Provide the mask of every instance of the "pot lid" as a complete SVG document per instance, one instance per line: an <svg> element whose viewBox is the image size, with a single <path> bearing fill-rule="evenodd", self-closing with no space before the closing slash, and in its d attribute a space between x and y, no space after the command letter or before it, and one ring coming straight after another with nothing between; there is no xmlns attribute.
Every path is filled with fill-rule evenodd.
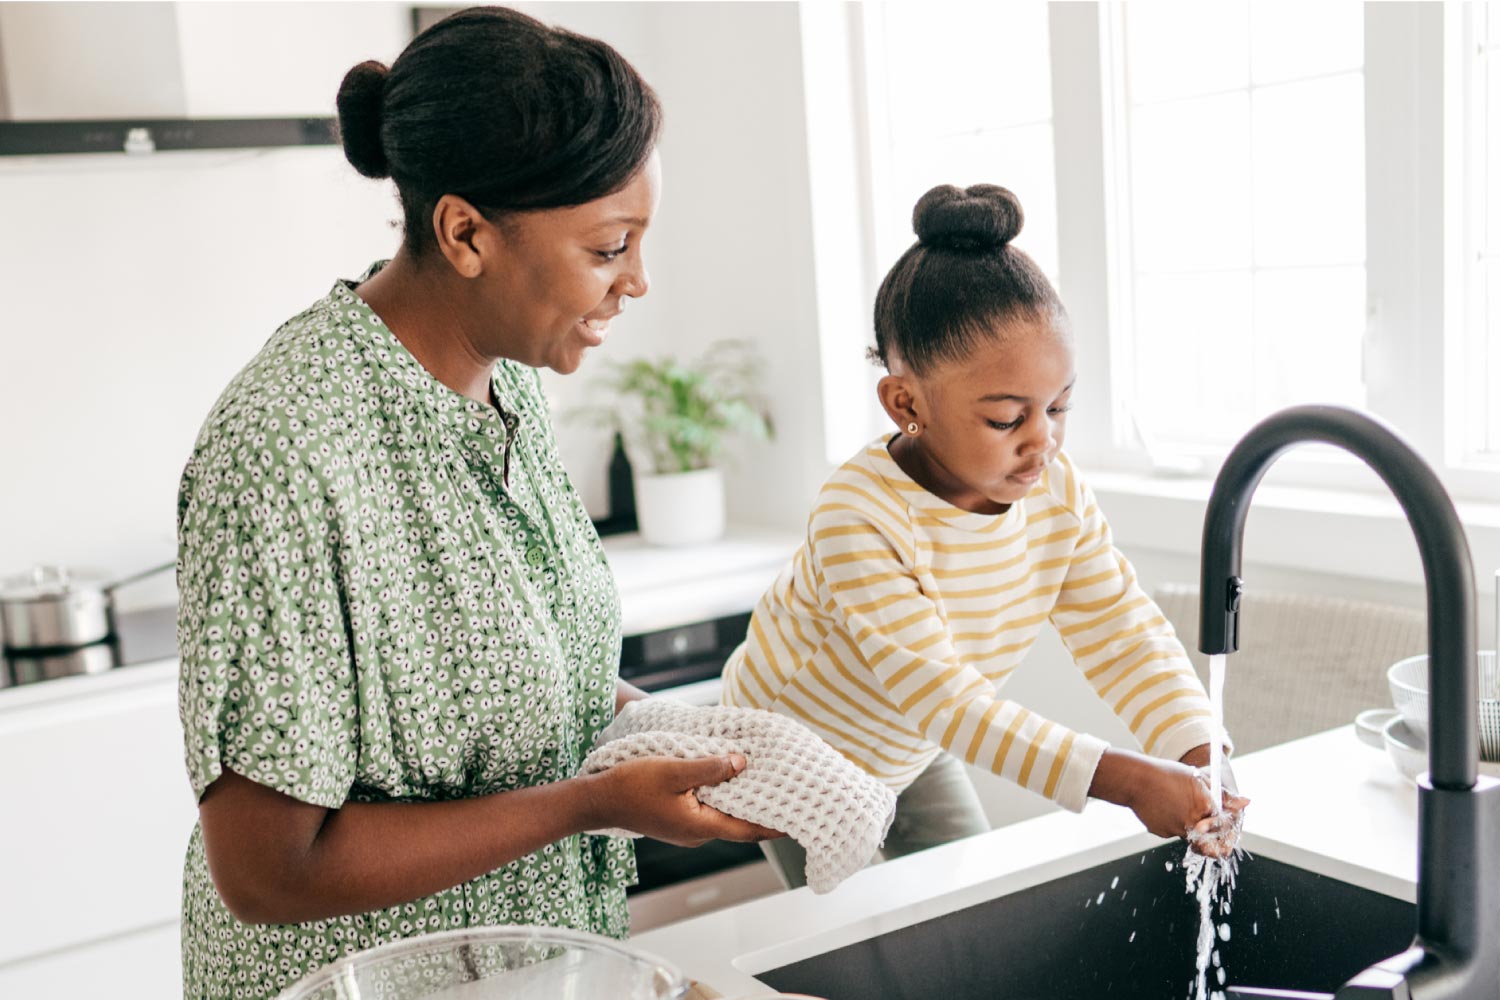
<svg viewBox="0 0 1500 1000"><path fill-rule="evenodd" d="M20 602L57 600L79 591L98 591L102 585L88 577L75 575L64 566L39 565L26 573L15 575L0 582L0 601Z"/></svg>

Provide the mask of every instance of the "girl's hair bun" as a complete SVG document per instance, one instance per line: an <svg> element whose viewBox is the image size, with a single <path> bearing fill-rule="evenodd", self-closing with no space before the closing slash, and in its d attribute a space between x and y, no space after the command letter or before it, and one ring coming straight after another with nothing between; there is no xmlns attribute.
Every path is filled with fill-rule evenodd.
<svg viewBox="0 0 1500 1000"><path fill-rule="evenodd" d="M336 99L340 140L347 159L361 175L377 179L389 176L389 167L381 139L381 128L385 86L389 70L382 62L369 60L353 66L343 78Z"/></svg>
<svg viewBox="0 0 1500 1000"><path fill-rule="evenodd" d="M917 203L913 212L913 227L920 243L941 249L967 251L994 251L1005 247L1021 230L1024 218L1019 201L1011 191L998 185L981 184L962 189L952 185L940 185L929 190Z"/></svg>

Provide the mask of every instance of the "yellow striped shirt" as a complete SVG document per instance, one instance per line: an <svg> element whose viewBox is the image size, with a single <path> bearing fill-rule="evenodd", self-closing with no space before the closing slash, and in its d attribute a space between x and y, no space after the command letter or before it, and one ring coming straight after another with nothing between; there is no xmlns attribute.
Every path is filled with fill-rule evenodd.
<svg viewBox="0 0 1500 1000"><path fill-rule="evenodd" d="M1173 759L1210 740L1208 699L1171 627L1137 583L1132 567L1117 550L1095 499L1068 458L1060 453L1026 497L998 516L964 512L921 488L893 460L882 437L845 463L823 487L809 520L807 539L754 610L748 638L725 665L724 703L778 711L806 724L851 760L899 793L944 749L1074 810L1081 809L1105 742L1069 730L998 694L1048 620L1055 626L1087 680L1151 755Z"/></svg>

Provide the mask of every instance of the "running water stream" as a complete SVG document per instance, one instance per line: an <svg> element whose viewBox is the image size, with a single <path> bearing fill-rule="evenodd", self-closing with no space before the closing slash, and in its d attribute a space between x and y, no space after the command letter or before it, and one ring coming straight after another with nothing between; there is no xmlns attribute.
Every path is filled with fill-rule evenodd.
<svg viewBox="0 0 1500 1000"><path fill-rule="evenodd" d="M1226 831L1216 828L1204 837L1190 831L1188 848L1184 861L1187 891L1195 896L1199 907L1195 987L1192 1000L1222 1000L1226 975L1216 943L1229 940L1230 930L1227 920L1238 864L1238 849L1222 859L1208 857L1193 849L1197 840L1222 836ZM1209 656L1209 693L1211 705L1211 732L1209 778L1211 803L1216 814L1222 810L1223 724L1223 695L1225 655L1219 654ZM1219 988L1211 990L1208 980L1210 963ZM1222 923L1215 924L1215 903Z"/></svg>
<svg viewBox="0 0 1500 1000"><path fill-rule="evenodd" d="M1211 728L1213 737L1210 744L1210 760L1209 771L1211 804L1216 814L1220 810L1222 799L1222 747L1224 730L1223 721L1223 694L1225 663L1225 654L1209 655L1209 695L1211 706Z"/></svg>

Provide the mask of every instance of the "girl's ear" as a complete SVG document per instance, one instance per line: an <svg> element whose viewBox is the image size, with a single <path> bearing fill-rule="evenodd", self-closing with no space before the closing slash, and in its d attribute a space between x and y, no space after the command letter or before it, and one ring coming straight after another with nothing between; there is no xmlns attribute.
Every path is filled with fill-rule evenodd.
<svg viewBox="0 0 1500 1000"><path fill-rule="evenodd" d="M904 429L914 423L920 428L925 422L926 408L920 397L920 390L908 374L889 374L878 380L877 391L883 409L897 426Z"/></svg>

